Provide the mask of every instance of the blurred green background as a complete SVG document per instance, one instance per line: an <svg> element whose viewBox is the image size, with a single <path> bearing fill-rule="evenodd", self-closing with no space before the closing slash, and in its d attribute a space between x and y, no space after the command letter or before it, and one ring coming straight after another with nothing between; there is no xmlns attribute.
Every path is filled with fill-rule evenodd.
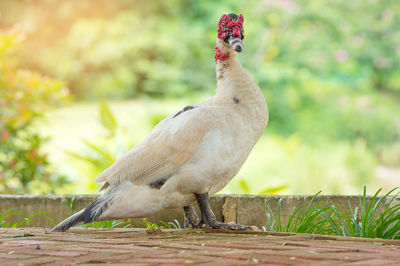
<svg viewBox="0 0 400 266"><path fill-rule="evenodd" d="M245 20L245 51L237 57L250 72L264 93L270 112L270 121L267 129L237 177L224 189L223 193L279 194L313 194L320 189L327 194L355 194L365 185L371 190L383 186L385 191L400 184L400 6L397 0L356 0L304 1L282 0L213 1L177 0L166 1L122 0L109 1L103 0L70 1L54 0L1 0L0 8L0 193L96 193L98 186L90 182L117 158L147 135L153 126L166 116L183 107L211 96L215 90L215 66L213 57L217 23L222 13L243 13Z"/></svg>

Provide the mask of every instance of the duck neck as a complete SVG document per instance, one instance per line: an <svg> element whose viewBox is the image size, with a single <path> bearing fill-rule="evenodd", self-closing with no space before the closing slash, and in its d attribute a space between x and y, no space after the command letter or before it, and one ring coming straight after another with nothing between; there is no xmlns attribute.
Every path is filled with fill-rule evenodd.
<svg viewBox="0 0 400 266"><path fill-rule="evenodd" d="M218 39L216 43L215 50L216 73L217 79L217 95L225 95L228 91L228 95L238 93L237 90L243 89L243 83L247 81L249 77L248 75L236 58L236 52L232 50L229 46L225 44L222 40Z"/></svg>

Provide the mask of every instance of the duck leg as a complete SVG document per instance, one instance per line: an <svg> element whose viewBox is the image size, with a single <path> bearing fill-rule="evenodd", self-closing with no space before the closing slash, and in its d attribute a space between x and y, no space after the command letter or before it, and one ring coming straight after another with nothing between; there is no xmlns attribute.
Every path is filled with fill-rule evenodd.
<svg viewBox="0 0 400 266"><path fill-rule="evenodd" d="M184 228L188 228L192 229L199 228L200 219L193 206L190 205L182 207L184 208L185 219L184 220Z"/></svg>
<svg viewBox="0 0 400 266"><path fill-rule="evenodd" d="M216 219L215 215L212 210L209 203L209 195L208 193L204 193L202 194L195 194L201 213L201 220L199 224L199 227L203 227L215 229L219 229L240 230L251 230L253 229L249 226L245 226L238 224L232 224L224 223L216 221Z"/></svg>

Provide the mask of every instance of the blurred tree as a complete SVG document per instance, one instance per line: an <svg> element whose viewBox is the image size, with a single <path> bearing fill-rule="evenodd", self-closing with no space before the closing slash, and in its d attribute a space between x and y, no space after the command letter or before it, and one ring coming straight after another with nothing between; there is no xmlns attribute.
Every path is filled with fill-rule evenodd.
<svg viewBox="0 0 400 266"><path fill-rule="evenodd" d="M216 37L216 24L221 14L230 12L243 13L245 18L245 51L238 58L254 77L266 96L271 116L267 132L272 135L284 136L286 141L295 135L303 145L324 152L325 147L352 147L340 154L348 153L346 167L354 167L344 172L366 176L362 169L363 154L368 154L368 161L378 164L388 162L392 165L398 162L396 149L390 147L398 147L400 122L399 114L400 72L400 6L397 0L353 0L302 1L290 0L250 0L246 1L178 0L165 1L125 0L110 1L104 0L75 1L47 0L32 1L22 0L2 0L0 4L0 27L16 27L26 34L26 41L18 53L25 67L66 81L73 94L80 100L120 99L144 97L180 97L213 92L215 87L213 48ZM364 180L374 179L370 172ZM374 160L381 158L382 162Z"/></svg>
<svg viewBox="0 0 400 266"><path fill-rule="evenodd" d="M49 106L57 105L66 98L68 91L62 82L47 78L38 73L22 69L17 67L13 55L21 39L21 35L10 33L0 33L0 40L0 134L0 193L20 193L37 192L46 193L54 191L66 183L66 178L50 171L47 156L40 149L46 139L38 134L32 127L35 120L43 115Z"/></svg>
<svg viewBox="0 0 400 266"><path fill-rule="evenodd" d="M302 138L308 139L310 131L301 129L305 123L324 120L330 123L323 126L314 125L315 135L332 139L365 139L370 147L393 143L398 140L398 132L393 113L387 110L382 110L374 100L389 93L395 95L400 94L400 7L396 0L372 1L357 1L333 0L326 2L314 0L302 1L254 0L246 1L246 5L237 1L185 1L181 0L167 1L122 0L110 2L105 0L95 1L72 2L59 0L43 1L6 0L0 3L0 10L8 9L0 19L0 25L7 26L15 24L27 34L27 42L20 51L25 64L29 67L67 81L74 94L83 99L128 98L146 96L180 96L213 91L215 87L213 49L216 36L216 22L222 13L230 12L245 13L246 49L251 51L240 55L240 59L254 76L269 101L271 117L270 130L287 137L300 130ZM372 92L377 94L364 100L364 104L355 105L356 98ZM348 117L361 122L356 125L349 123ZM377 130L382 124L385 130Z"/></svg>

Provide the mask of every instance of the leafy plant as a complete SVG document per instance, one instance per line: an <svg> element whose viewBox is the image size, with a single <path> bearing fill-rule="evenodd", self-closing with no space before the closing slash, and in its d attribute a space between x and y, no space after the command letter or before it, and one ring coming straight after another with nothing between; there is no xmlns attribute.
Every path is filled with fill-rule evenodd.
<svg viewBox="0 0 400 266"><path fill-rule="evenodd" d="M366 196L366 188L364 187L363 195L359 197L360 206L356 207L353 209L349 201L349 210L339 210L333 205L330 209L330 214L322 213L330 224L335 233L339 235L357 237L393 239L400 239L400 204L392 204L399 197L400 191L393 196L390 196L397 188L391 190L383 196L378 198L378 196L382 189L379 189L374 195L369 203L367 203Z"/></svg>
<svg viewBox="0 0 400 266"><path fill-rule="evenodd" d="M255 194L260 195L275 195L283 191L289 187L289 185L285 184L284 185L274 186L269 186L257 191ZM245 179L240 178L238 181L238 192L235 193L246 194L252 194L252 189L249 184Z"/></svg>
<svg viewBox="0 0 400 266"><path fill-rule="evenodd" d="M156 223L150 222L145 218L144 218L141 223L146 227L144 228L151 229L160 229L164 227L162 226L161 226Z"/></svg>
<svg viewBox="0 0 400 266"><path fill-rule="evenodd" d="M159 222L163 224L165 228L170 229L182 229L178 220L174 219L174 221L173 222L169 222L167 223L163 221L161 221Z"/></svg>
<svg viewBox="0 0 400 266"><path fill-rule="evenodd" d="M282 197L278 201L277 214L278 215L274 216L266 200L264 207L267 219L268 227L268 231L288 232L305 233L326 233L330 230L327 227L327 221L324 220L322 214L325 211L329 209L323 206L327 201L321 202L312 207L314 201L321 192L316 193L312 198L306 206L295 207L294 206L289 215L287 224L284 225L281 220L281 211Z"/></svg>
<svg viewBox="0 0 400 266"><path fill-rule="evenodd" d="M85 224L78 227L85 228L109 228L124 227L122 228L132 227L132 225L130 219L127 220L121 219L117 220L99 221L98 221L87 224Z"/></svg>
<svg viewBox="0 0 400 266"><path fill-rule="evenodd" d="M36 217L45 214L49 213L46 211L39 212L32 215L28 215L27 213L23 212L13 212L13 209L9 209L3 213L0 213L0 228L19 228L23 226L28 226L31 224L31 220ZM15 215L21 215L25 217L21 218L20 218L13 222L11 222L7 221L9 217L13 216ZM51 220L51 218L47 216L48 219Z"/></svg>
<svg viewBox="0 0 400 266"><path fill-rule="evenodd" d="M146 218L143 218L142 221L137 222L130 219L123 219L115 220L103 221L93 222L88 224L82 225L79 227L86 228L109 228L124 227L122 228L134 227L135 223L137 224L138 223L148 229L182 229L181 225L180 224L176 219L172 222L168 222L160 221L161 225L158 224L153 222L148 221Z"/></svg>
<svg viewBox="0 0 400 266"><path fill-rule="evenodd" d="M354 208L348 203L350 209L340 210L334 205L330 206L326 206L326 201L318 203L314 206L312 205L314 201L320 193L316 194L305 207L293 208L286 224L282 224L281 219L281 209L282 199L278 199L277 216L273 215L271 210L266 201L264 207L267 220L267 227L263 227L263 231L287 232L306 233L329 234L344 236L392 239L400 239L400 203L394 203L399 197L400 191L393 196L391 195L397 188L391 190L383 196L379 197L380 189L374 194L369 203L367 202L366 186L362 195L359 196L359 206Z"/></svg>
<svg viewBox="0 0 400 266"><path fill-rule="evenodd" d="M88 177L91 178L100 174L105 169L111 165L121 155L128 150L128 147L132 147L133 145L130 140L125 140L121 133L117 120L109 107L104 101L99 104L99 119L102 126L106 133L105 135L101 136L100 135L96 141L83 140L84 150L78 152L72 151L66 151L67 154L83 163L87 166L85 170ZM88 179L88 186L90 190L95 189L95 185Z"/></svg>
<svg viewBox="0 0 400 266"><path fill-rule="evenodd" d="M65 177L52 171L46 154L42 152L41 148L48 139L40 135L34 128L33 124L52 106L58 105L67 99L68 91L63 82L45 77L39 73L19 68L15 64L15 49L22 41L21 36L15 33L0 33L0 113L0 182L0 193L20 193L37 192L44 193L55 192L55 188L59 188L68 183Z"/></svg>
<svg viewBox="0 0 400 266"><path fill-rule="evenodd" d="M66 205L71 212L72 214L73 210L72 211L75 201L75 197L72 197L71 200L66 199L68 198L63 198L63 200Z"/></svg>
<svg viewBox="0 0 400 266"><path fill-rule="evenodd" d="M215 89L214 64L212 57L216 36L216 22L226 10L245 13L246 51L240 55L240 61L252 74L257 84L263 89L272 117L267 131L268 137L282 137L284 144L275 138L273 146L264 147L264 153L259 158L258 167L265 167L256 175L244 175L259 180L241 188L238 184L226 189L233 193L271 194L281 192L261 189L267 178L273 185L290 184L285 193L308 193L322 189L328 193L352 193L362 184L372 184L377 174L377 166L399 168L398 146L400 142L398 127L400 80L400 52L398 35L400 6L396 0L378 1L330 1L323 4L317 0L299 1L277 1L249 0L245 6L234 0L216 1L164 1L120 0L114 1L96 0L76 2L59 0L37 1L0 1L0 26L14 26L26 31L28 37L15 53L20 37L7 34L0 41L0 62L6 62L7 68L1 68L0 80L6 83L26 79L34 82L19 82L23 88L36 83L56 89L42 97L53 107L61 93L67 91L35 72L12 68L15 63L67 81L78 100L152 98L161 96L165 99L210 95ZM51 191L64 181L52 172L40 150L46 140L36 141L32 131L16 136L23 144L8 140L15 131L1 129L1 145L9 154L0 158L0 192ZM86 164L77 171L90 180L114 160L118 152L126 147L118 137L118 122L108 114L107 108L101 108L101 120L109 135L99 140L85 140L86 152L76 152ZM17 124L31 116L24 107L34 102L36 93L24 94L29 101L12 101L22 112L6 116L15 118ZM293 135L299 139L299 149L279 158L280 152L289 146ZM154 126L164 115L149 117ZM87 181L86 192L95 190L95 185L89 185L89 180L76 178ZM19 90L9 92L11 98L20 94ZM38 143L29 147L25 142ZM1 117L5 109L0 105ZM36 109L41 114L46 110ZM38 85L40 95L44 94Z"/></svg>
<svg viewBox="0 0 400 266"><path fill-rule="evenodd" d="M144 218L141 223L143 225L148 229L182 229L179 222L176 219L172 222L167 222L161 221L159 222L163 225L160 225L156 223L150 222L145 218Z"/></svg>
<svg viewBox="0 0 400 266"><path fill-rule="evenodd" d="M117 122L108 105L107 105L104 101L100 103L99 109L100 119L101 123L106 130L107 128L107 130L110 135L110 137L114 137L116 132L117 126Z"/></svg>

